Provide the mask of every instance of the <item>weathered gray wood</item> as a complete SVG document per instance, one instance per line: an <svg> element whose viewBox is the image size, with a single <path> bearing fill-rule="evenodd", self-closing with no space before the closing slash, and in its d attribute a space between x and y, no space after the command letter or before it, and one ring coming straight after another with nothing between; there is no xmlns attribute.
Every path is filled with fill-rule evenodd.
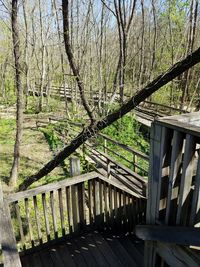
<svg viewBox="0 0 200 267"><path fill-rule="evenodd" d="M80 159L77 157L70 157L70 176L72 177L80 175Z"/></svg>
<svg viewBox="0 0 200 267"><path fill-rule="evenodd" d="M200 210L200 156L198 159L197 170L195 178L195 182L193 196L191 208L190 218L189 225L192 226L194 225L196 221L196 217L198 213Z"/></svg>
<svg viewBox="0 0 200 267"><path fill-rule="evenodd" d="M11 194L5 197L6 201L9 203L22 199L32 197L35 195L36 195L48 192L55 190L59 190L57 189L80 183L91 179L96 178L100 175L99 174L95 172L91 172L91 173L84 174L76 177L70 178L65 179L61 181L52 183L32 189Z"/></svg>
<svg viewBox="0 0 200 267"><path fill-rule="evenodd" d="M88 191L89 207L89 214L90 224L92 225L94 222L93 205L93 194L92 189L93 191L92 181L88 181Z"/></svg>
<svg viewBox="0 0 200 267"><path fill-rule="evenodd" d="M72 211L72 203L71 199L72 201L71 194L71 187L66 187L66 201L67 211L68 221L69 233L72 233L73 226Z"/></svg>
<svg viewBox="0 0 200 267"><path fill-rule="evenodd" d="M42 240L41 225L39 217L39 215L37 201L37 197L35 196L33 196L33 200L34 208L36 223L37 229L38 239L40 243L41 245L43 241Z"/></svg>
<svg viewBox="0 0 200 267"><path fill-rule="evenodd" d="M186 266L199 267L199 263L198 263L188 254L179 246L167 244L160 242L158 242L157 248L156 250L158 254L162 257L169 266L173 266L180 267Z"/></svg>
<svg viewBox="0 0 200 267"><path fill-rule="evenodd" d="M0 239L1 248L3 253L3 259L4 267L21 267L21 264L19 255L17 249L16 242L11 222L11 219L9 207L7 203L3 201L3 195L2 190L0 184L0 196L1 194L0 201L0 228L1 232Z"/></svg>
<svg viewBox="0 0 200 267"><path fill-rule="evenodd" d="M179 223L185 224L185 218L186 220L185 215L183 219L183 214L185 214L185 209L183 212L183 206L189 193L191 189L191 187L193 172L194 160L196 143L195 142L195 137L188 134L187 133L186 138L185 151L183 161L183 168L181 178L180 188L179 197L178 207L176 220L176 224L181 224Z"/></svg>
<svg viewBox="0 0 200 267"><path fill-rule="evenodd" d="M51 210L53 225L54 233L54 237L57 238L58 238L57 222L57 218L55 209L54 200L54 191L50 191L50 202Z"/></svg>
<svg viewBox="0 0 200 267"><path fill-rule="evenodd" d="M107 160L107 178L110 179L111 177L111 162L108 158Z"/></svg>
<svg viewBox="0 0 200 267"><path fill-rule="evenodd" d="M85 205L85 188L84 183L84 182L77 185L78 189L78 200L79 212L80 224L82 228L86 223Z"/></svg>
<svg viewBox="0 0 200 267"><path fill-rule="evenodd" d="M49 222L47 210L46 198L46 194L44 192L42 195L42 200L43 212L45 221L45 225L47 240L48 242L50 239L50 233Z"/></svg>
<svg viewBox="0 0 200 267"><path fill-rule="evenodd" d="M58 196L59 206L60 218L62 233L63 237L65 235L65 231L64 218L64 214L63 203L63 199L62 188L58 189Z"/></svg>
<svg viewBox="0 0 200 267"><path fill-rule="evenodd" d="M18 223L19 227L21 242L24 248L25 248L25 240L23 228L22 223L20 212L20 210L18 202L15 202L14 204L16 212L17 218Z"/></svg>
<svg viewBox="0 0 200 267"><path fill-rule="evenodd" d="M183 141L184 136L183 135L181 132L175 131L174 132L172 144L172 151L170 167L170 173L168 186L167 205L166 210L165 223L167 224L169 220L170 214L170 208L172 196L172 192L174 188L175 183L180 167L182 160Z"/></svg>
<svg viewBox="0 0 200 267"><path fill-rule="evenodd" d="M32 227L30 219L29 203L29 201L26 197L25 199L25 206L26 218L28 223L28 227L29 233L30 242L32 245L33 247L34 245L34 241Z"/></svg>
<svg viewBox="0 0 200 267"><path fill-rule="evenodd" d="M72 209L73 223L73 227L74 229L72 230L76 231L79 230L80 224L79 210L78 199L78 189L76 184L75 186L71 186L71 190L72 194L71 193L72 199Z"/></svg>
<svg viewBox="0 0 200 267"><path fill-rule="evenodd" d="M168 243L172 243L181 245L190 246L200 246L200 237L199 239L200 233L200 228L190 227L169 226L146 225L145 225L137 225L136 228L136 234L139 238L143 240L154 241L159 241Z"/></svg>

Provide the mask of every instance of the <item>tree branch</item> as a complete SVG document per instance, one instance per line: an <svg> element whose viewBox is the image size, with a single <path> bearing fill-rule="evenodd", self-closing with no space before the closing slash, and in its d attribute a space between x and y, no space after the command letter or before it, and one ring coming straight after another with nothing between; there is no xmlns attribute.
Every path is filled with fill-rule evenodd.
<svg viewBox="0 0 200 267"><path fill-rule="evenodd" d="M69 63L72 70L73 74L75 77L79 90L82 103L90 119L92 125L93 124L94 124L95 119L88 103L85 96L84 90L84 86L82 80L80 76L79 70L76 65L75 63L73 54L72 49L70 44L69 25L69 1L67 0L62 0L62 4L63 20L63 24L64 38L65 48Z"/></svg>
<svg viewBox="0 0 200 267"><path fill-rule="evenodd" d="M130 100L120 108L114 112L105 117L103 120L99 121L93 125L90 125L79 134L76 138L72 140L70 144L68 145L61 151L50 161L41 169L35 174L27 178L24 183L20 185L19 189L24 190L30 186L34 182L38 180L43 177L49 173L56 167L65 159L70 155L88 139L91 137L95 136L98 131L100 131L110 125L117 120L132 110L140 103L155 92L160 88L168 83L188 69L200 62L200 47L197 50L189 55L184 59L180 61L175 64L169 69L164 73L160 75L146 86L134 96L130 98Z"/></svg>

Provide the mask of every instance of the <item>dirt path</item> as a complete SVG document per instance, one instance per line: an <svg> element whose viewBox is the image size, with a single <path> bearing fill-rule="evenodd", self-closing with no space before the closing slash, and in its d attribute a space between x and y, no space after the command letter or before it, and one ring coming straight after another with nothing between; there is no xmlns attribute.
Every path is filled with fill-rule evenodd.
<svg viewBox="0 0 200 267"><path fill-rule="evenodd" d="M46 163L54 156L51 150L50 152L49 146L42 132L41 132L36 128L36 124L37 116L26 115L25 118L23 138L21 150L21 158L20 165L19 184L28 176L35 173ZM7 185L9 181L9 175L12 164L13 156L13 149L15 133L14 128L8 137L10 142L0 143L0 165L2 166L0 174L0 179L2 180L4 189L6 191L10 191ZM38 182L34 184L33 183L33 187L37 186L40 184L45 184L57 180L63 179L64 175L63 169L60 166L51 172L48 176L43 178Z"/></svg>

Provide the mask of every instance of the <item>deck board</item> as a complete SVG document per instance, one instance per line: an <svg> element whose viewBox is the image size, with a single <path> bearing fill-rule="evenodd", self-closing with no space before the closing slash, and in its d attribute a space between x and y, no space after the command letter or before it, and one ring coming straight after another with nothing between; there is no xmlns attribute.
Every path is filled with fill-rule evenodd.
<svg viewBox="0 0 200 267"><path fill-rule="evenodd" d="M128 266L139 267L143 265L144 246L142 241L138 241L134 236L116 236L109 233L100 233L96 231L92 231L94 232L88 232L72 238L68 239L65 241L56 245L25 255L21 256L22 267L55 267L53 266L59 267L68 266L72 267L77 266L91 266Z"/></svg>

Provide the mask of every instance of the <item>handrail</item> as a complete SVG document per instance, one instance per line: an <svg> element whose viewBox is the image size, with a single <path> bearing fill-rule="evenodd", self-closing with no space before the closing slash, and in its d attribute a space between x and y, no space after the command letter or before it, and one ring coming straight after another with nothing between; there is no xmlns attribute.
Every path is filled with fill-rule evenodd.
<svg viewBox="0 0 200 267"><path fill-rule="evenodd" d="M59 182L55 182L40 186L36 188L27 190L26 191L22 191L15 193L9 195L5 198L8 203L12 203L13 202L21 200L19 199L27 198L35 196L39 194L41 194L55 190L56 190L62 187L66 187L80 183L94 178L98 178L99 174L98 173L93 171L94 172L92 172L78 176L72 178L68 178L60 181Z"/></svg>
<svg viewBox="0 0 200 267"><path fill-rule="evenodd" d="M154 102L145 100L146 101L141 102L144 103L150 104L154 105L167 108L171 110L178 111L184 113L188 113L190 112L182 109L181 109L173 107L167 105Z"/></svg>
<svg viewBox="0 0 200 267"><path fill-rule="evenodd" d="M132 148L132 147L126 145L115 140L114 140L108 136L104 134L100 133L98 133L98 135L111 142L114 144L115 144L121 147L125 150L135 154L145 160L149 160L149 157L145 154Z"/></svg>

